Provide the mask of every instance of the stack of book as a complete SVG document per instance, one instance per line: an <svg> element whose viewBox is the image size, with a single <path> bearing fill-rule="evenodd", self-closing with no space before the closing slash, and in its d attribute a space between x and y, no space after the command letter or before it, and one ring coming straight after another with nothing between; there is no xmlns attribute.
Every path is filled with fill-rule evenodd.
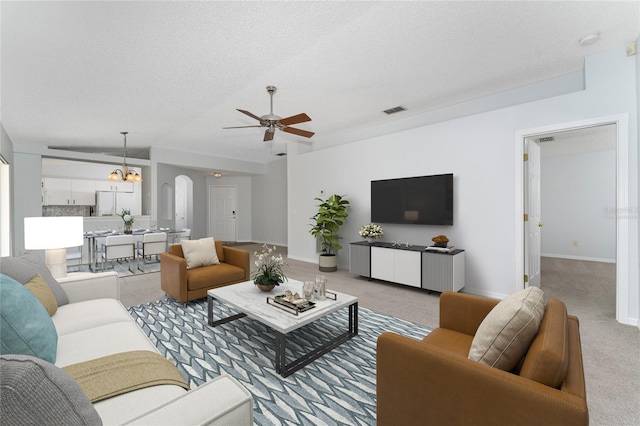
<svg viewBox="0 0 640 426"><path fill-rule="evenodd" d="M425 248L425 250L430 251L435 251L439 252L448 253L452 252L456 249L455 248L454 246L440 247L434 246L430 246Z"/></svg>

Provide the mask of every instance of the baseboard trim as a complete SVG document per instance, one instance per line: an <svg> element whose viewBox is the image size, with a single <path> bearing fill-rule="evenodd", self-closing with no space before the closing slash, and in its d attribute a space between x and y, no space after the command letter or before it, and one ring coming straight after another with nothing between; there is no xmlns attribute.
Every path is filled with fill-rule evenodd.
<svg viewBox="0 0 640 426"><path fill-rule="evenodd" d="M588 261L596 262L611 263L616 263L616 259L601 258L597 258L580 256L575 256L556 254L542 253L540 257L545 257L565 259L573 260Z"/></svg>
<svg viewBox="0 0 640 426"><path fill-rule="evenodd" d="M289 255L288 258L295 260L306 262L314 264L318 264L319 262L319 258L310 259L308 258L296 256L293 256Z"/></svg>

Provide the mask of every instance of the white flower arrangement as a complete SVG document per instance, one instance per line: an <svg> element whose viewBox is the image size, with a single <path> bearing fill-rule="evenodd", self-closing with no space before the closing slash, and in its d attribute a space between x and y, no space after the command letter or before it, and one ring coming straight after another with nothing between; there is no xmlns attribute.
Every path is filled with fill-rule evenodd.
<svg viewBox="0 0 640 426"><path fill-rule="evenodd" d="M363 226L362 227L359 232L359 235L364 238L368 238L377 239L383 235L383 231L381 226L376 224L371 223Z"/></svg>
<svg viewBox="0 0 640 426"><path fill-rule="evenodd" d="M282 254L275 255L276 246L270 247L264 244L262 250L253 252L256 259L254 263L257 269L253 272L252 277L255 284L259 284L268 285L273 284L278 285L284 282L287 278L284 274L284 267L288 266L284 261Z"/></svg>
<svg viewBox="0 0 640 426"><path fill-rule="evenodd" d="M123 220L125 224L130 225L131 225L134 223L134 219L132 215L131 214L130 209L123 209L121 214L120 215L120 216Z"/></svg>

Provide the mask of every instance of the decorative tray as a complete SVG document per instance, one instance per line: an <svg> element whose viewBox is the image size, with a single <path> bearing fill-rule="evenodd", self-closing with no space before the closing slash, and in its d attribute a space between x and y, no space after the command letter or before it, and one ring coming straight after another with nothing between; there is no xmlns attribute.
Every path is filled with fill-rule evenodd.
<svg viewBox="0 0 640 426"><path fill-rule="evenodd" d="M315 303L302 298L295 298L290 294L284 294L279 296L271 297L267 297L267 304L273 306L296 316L300 313L307 311L315 307Z"/></svg>

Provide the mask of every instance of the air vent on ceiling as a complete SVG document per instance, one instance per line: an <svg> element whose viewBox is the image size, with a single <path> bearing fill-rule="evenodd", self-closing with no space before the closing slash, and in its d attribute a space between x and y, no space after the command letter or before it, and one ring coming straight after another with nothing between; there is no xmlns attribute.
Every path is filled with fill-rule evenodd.
<svg viewBox="0 0 640 426"><path fill-rule="evenodd" d="M284 152L282 152L275 155L279 156L284 156L288 155Z"/></svg>
<svg viewBox="0 0 640 426"><path fill-rule="evenodd" d="M545 142L551 142L555 140L555 138L553 137L543 137L538 139L538 142L542 143Z"/></svg>
<svg viewBox="0 0 640 426"><path fill-rule="evenodd" d="M389 115L392 114L406 110L407 109L402 106L399 106L392 108L382 111L385 113Z"/></svg>

